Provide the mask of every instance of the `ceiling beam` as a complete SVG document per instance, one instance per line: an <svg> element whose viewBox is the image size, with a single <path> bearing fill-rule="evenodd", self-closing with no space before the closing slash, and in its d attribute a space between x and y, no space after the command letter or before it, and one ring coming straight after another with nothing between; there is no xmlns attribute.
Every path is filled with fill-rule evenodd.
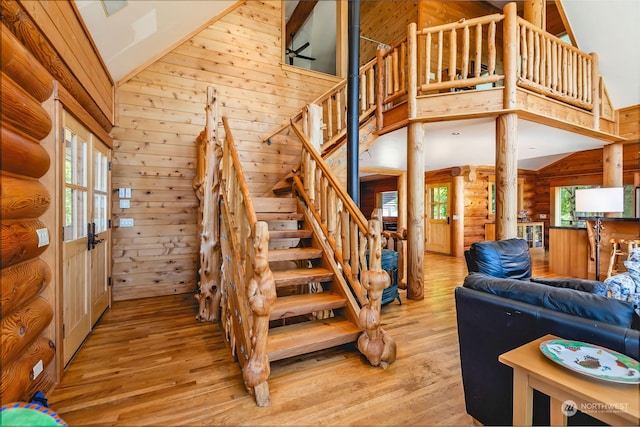
<svg viewBox="0 0 640 427"><path fill-rule="evenodd" d="M292 39L292 34L296 34L304 24L309 16L313 10L318 0L303 0L298 2L298 3L292 14L287 22L286 27L286 42L285 46L290 46Z"/></svg>

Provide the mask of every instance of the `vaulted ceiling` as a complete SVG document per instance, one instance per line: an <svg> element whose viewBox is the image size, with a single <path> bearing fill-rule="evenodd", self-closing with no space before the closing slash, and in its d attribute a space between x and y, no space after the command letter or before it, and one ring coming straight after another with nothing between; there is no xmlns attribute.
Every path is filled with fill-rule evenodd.
<svg viewBox="0 0 640 427"><path fill-rule="evenodd" d="M202 1L198 0L165 1L161 0L129 0L125 8L107 18L101 0L74 0L113 79L117 82L151 61L215 17L236 4L235 0ZM599 67L615 109L640 104L640 0L559 0L580 50L599 53ZM430 154L424 163L427 170L466 164L493 164L494 158L493 150L495 142L493 120L477 120L427 124L427 150ZM596 148L604 145L598 141L537 125L524 123L519 129L519 167L526 169L538 169L582 147ZM388 151L384 139L361 158L361 165L375 167L382 163L387 167L404 169L404 158L392 163L385 155ZM398 141L405 137L401 132L386 138L397 151ZM502 7L507 1L493 0L492 4ZM448 146L449 153L432 154ZM549 144L548 141L563 141L562 148L557 144Z"/></svg>

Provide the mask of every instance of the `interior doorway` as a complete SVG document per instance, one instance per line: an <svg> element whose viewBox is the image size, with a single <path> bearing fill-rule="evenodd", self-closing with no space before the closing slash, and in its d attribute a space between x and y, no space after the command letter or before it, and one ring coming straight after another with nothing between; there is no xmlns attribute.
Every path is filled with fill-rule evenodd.
<svg viewBox="0 0 640 427"><path fill-rule="evenodd" d="M447 254L451 254L451 227L450 222L451 200L450 202L451 187L450 183L435 183L426 185L425 196L425 250L435 252Z"/></svg>

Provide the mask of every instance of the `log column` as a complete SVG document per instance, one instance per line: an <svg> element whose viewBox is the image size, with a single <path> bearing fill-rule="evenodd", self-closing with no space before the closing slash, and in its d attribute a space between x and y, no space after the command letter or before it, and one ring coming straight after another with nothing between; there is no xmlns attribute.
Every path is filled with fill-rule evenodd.
<svg viewBox="0 0 640 427"><path fill-rule="evenodd" d="M498 117L496 123L496 211L495 215L496 239L497 240L517 237L517 122L518 118L516 113L507 113Z"/></svg>
<svg viewBox="0 0 640 427"><path fill-rule="evenodd" d="M463 175L453 177L452 196L453 205L452 203L452 231L451 238L452 248L451 246L453 256L460 257L464 256L464 184L465 180Z"/></svg>
<svg viewBox="0 0 640 427"><path fill-rule="evenodd" d="M424 147L423 123L411 121L417 117L417 50L416 23L411 23L408 27L408 56L409 60L408 81L408 116L409 120L407 142L407 190L408 194L407 207L408 214L407 233L407 299L424 300L424 276L423 272L424 252Z"/></svg>
<svg viewBox="0 0 640 427"><path fill-rule="evenodd" d="M617 142L605 146L603 149L603 187L623 187L623 146L622 142ZM615 217L620 216L620 213L605 213L605 216L610 217Z"/></svg>

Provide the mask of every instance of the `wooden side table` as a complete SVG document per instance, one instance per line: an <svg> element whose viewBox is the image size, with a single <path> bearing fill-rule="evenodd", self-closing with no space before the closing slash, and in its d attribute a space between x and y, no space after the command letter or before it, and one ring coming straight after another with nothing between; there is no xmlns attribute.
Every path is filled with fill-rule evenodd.
<svg viewBox="0 0 640 427"><path fill-rule="evenodd" d="M568 400L575 402L577 409L610 425L640 425L640 385L632 384L621 384L599 380L570 370L559 365L545 357L539 348L540 343L546 340L562 339L552 335L547 335L499 356L500 362L513 368L513 425L532 426L533 404L533 388L550 396L550 425L567 426L567 417L563 412L562 403Z"/></svg>

